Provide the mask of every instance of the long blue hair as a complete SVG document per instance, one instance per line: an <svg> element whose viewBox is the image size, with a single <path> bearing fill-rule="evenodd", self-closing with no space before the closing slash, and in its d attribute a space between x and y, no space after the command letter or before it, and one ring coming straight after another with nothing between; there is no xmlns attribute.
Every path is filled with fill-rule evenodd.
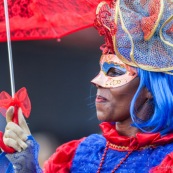
<svg viewBox="0 0 173 173"><path fill-rule="evenodd" d="M173 132L173 76L165 73L159 72L151 72L140 69L137 69L140 80L139 86L132 100L130 108L130 112L133 123L132 125L138 128L142 131L146 133L153 133L160 132L162 136L170 132ZM153 109L152 115L150 115L150 118L145 121L141 120L137 117L137 113L135 111L135 104L138 97L141 91L145 86L152 95L153 96L152 101Z"/></svg>

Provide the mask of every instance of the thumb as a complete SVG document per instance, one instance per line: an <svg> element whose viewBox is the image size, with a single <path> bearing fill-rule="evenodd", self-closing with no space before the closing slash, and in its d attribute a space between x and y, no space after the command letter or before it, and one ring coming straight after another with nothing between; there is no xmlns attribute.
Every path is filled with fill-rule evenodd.
<svg viewBox="0 0 173 173"><path fill-rule="evenodd" d="M22 112L21 108L18 109L18 114L19 126L23 129L26 134L30 135L31 134L28 126Z"/></svg>
<svg viewBox="0 0 173 173"><path fill-rule="evenodd" d="M14 112L14 107L12 106L10 106L7 111L6 114L6 121L7 123L12 121L13 116Z"/></svg>

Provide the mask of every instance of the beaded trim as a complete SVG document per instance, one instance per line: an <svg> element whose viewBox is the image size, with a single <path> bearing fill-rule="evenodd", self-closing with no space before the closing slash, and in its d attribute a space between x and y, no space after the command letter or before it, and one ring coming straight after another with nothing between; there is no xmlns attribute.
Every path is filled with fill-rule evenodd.
<svg viewBox="0 0 173 173"><path fill-rule="evenodd" d="M107 152L109 147L111 143L109 141L108 143L107 141L106 146L104 150L104 153L103 154L98 168L97 173L101 173L102 168ZM111 172L111 173L115 173L115 172L126 160L129 156L134 150L129 150L131 151L128 151L125 157L121 160L119 164L117 164Z"/></svg>
<svg viewBox="0 0 173 173"><path fill-rule="evenodd" d="M133 149L129 147L123 146L119 146L109 142L107 142L102 157L98 168L97 173L101 173L102 167L108 150L108 148L119 150L127 151L127 153L125 157L121 160L119 164L115 166L113 170L112 169L111 173L115 173L116 170L124 163L131 153L135 150L142 150L148 148L154 148L157 146L155 145L147 145L143 147L137 148L135 149L134 147Z"/></svg>
<svg viewBox="0 0 173 173"><path fill-rule="evenodd" d="M116 150L123 151L128 151L132 150L131 148L126 146L122 146L116 145L112 143L109 143L109 148ZM143 150L149 148L156 148L156 145L145 145L147 146L137 148L136 150ZM133 148L134 151L136 149Z"/></svg>

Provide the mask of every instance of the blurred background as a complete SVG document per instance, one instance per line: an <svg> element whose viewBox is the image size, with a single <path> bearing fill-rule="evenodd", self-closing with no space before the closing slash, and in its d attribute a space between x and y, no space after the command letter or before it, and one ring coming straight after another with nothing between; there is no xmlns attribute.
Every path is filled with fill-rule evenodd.
<svg viewBox="0 0 173 173"><path fill-rule="evenodd" d="M50 136L55 139L58 145L68 141L90 135L92 133L98 133L99 131L98 121L96 116L95 105L95 98L96 90L94 86L90 83L91 79L97 75L99 71L99 59L101 55L101 52L99 48L103 42L102 38L99 36L97 31L93 27L70 35L65 37L60 40L21 41L16 42L12 42L12 46L14 66L14 71L16 87L16 91L22 87L26 87L32 104L32 109L30 118L27 121L32 132L37 138L41 138L43 133L46 136ZM6 43L0 43L0 91L6 90L10 94L10 82L7 47Z"/></svg>

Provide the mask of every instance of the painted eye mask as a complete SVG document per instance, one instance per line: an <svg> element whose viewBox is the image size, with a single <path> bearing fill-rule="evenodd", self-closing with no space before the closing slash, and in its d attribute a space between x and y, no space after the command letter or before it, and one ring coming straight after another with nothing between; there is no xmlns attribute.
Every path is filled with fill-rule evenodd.
<svg viewBox="0 0 173 173"><path fill-rule="evenodd" d="M118 64L114 64L114 62L108 63L109 62L104 62L102 66L101 65L101 70L103 71L105 75L112 77L117 77L123 75L127 72L126 68Z"/></svg>
<svg viewBox="0 0 173 173"><path fill-rule="evenodd" d="M132 80L137 76L137 70L132 67L125 64L121 61L119 60L117 56L112 54L107 54L109 55L102 55L100 61L100 65L101 69L99 74L91 81L93 84L98 85L105 88L111 88L118 87L124 85L128 83Z"/></svg>

